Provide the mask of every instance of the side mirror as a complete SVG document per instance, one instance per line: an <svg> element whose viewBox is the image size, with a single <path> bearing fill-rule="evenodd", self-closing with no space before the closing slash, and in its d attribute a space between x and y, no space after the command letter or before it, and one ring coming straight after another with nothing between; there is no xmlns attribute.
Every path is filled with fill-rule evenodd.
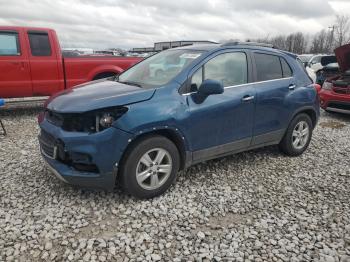
<svg viewBox="0 0 350 262"><path fill-rule="evenodd" d="M201 97L206 97L210 95L217 94L221 94L224 92L224 88L222 83L216 80L213 80L209 79L203 81L198 90L198 95L203 96Z"/></svg>

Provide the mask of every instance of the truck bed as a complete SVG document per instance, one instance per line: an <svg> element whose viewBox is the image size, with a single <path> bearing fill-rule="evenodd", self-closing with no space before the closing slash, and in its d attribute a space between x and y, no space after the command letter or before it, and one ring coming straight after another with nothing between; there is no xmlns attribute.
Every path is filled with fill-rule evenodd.
<svg viewBox="0 0 350 262"><path fill-rule="evenodd" d="M66 88L70 88L76 85L84 83L93 80L101 78L120 73L127 69L132 65L138 63L141 59L137 57L127 57L105 56L83 55L85 56L67 57L63 58L64 69L65 69Z"/></svg>

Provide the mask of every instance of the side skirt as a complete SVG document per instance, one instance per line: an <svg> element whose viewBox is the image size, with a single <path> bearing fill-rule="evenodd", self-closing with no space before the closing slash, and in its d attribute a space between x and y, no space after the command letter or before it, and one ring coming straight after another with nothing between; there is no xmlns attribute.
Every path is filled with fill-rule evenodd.
<svg viewBox="0 0 350 262"><path fill-rule="evenodd" d="M197 151L192 152L192 159L191 163L187 162L186 166L188 166L208 160L217 158L246 151L262 147L274 145L279 144L286 130L278 130L269 133L253 137L252 139L248 138L229 143Z"/></svg>

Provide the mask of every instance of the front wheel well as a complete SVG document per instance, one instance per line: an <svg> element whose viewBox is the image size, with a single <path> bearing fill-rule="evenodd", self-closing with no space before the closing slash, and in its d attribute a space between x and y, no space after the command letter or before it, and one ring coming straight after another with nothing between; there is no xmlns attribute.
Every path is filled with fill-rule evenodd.
<svg viewBox="0 0 350 262"><path fill-rule="evenodd" d="M182 170L185 168L186 160L186 151L183 139L179 134L174 131L170 129L162 129L160 130L156 130L149 132L141 134L135 138L133 140L127 147L124 151L123 155L120 162L122 164L124 159L126 158L131 148L140 141L147 138L147 137L151 137L157 135L162 136L170 140L177 148L179 153L180 159L180 170Z"/></svg>

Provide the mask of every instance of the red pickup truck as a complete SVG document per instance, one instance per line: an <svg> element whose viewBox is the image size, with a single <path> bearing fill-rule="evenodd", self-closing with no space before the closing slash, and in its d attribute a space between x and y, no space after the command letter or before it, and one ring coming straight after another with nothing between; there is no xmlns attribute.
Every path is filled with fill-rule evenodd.
<svg viewBox="0 0 350 262"><path fill-rule="evenodd" d="M111 76L120 73L141 60L141 58L133 57L99 56L93 56L63 57L57 36L54 30L46 28L37 28L4 26L0 26L0 98L10 98L40 96L47 96L82 83Z"/></svg>

